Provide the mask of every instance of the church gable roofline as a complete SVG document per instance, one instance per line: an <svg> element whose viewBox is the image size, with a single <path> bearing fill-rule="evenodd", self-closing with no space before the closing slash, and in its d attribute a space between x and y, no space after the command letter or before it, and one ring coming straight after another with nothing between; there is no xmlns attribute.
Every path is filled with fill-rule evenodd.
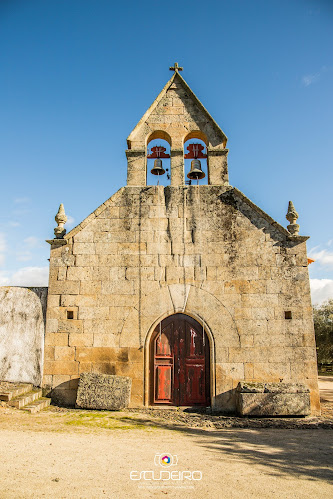
<svg viewBox="0 0 333 499"><path fill-rule="evenodd" d="M191 99L198 107L203 114L204 114L215 130L218 136L220 137L225 149L228 138L195 94L177 70L175 72L151 105L134 128L130 134L127 139L128 148L131 149L132 142L140 128L144 125L156 108L160 102L166 94L171 85L175 82L175 80L179 82L186 91Z"/></svg>
<svg viewBox="0 0 333 499"><path fill-rule="evenodd" d="M126 188L122 187L95 210L90 214L79 224L64 236L63 240L68 240L73 237L83 229L93 220L99 216L102 212L113 204L121 194L121 193ZM53 243L53 240L49 241Z"/></svg>
<svg viewBox="0 0 333 499"><path fill-rule="evenodd" d="M232 193L247 205L265 220L273 227L279 231L287 240L300 243L308 240L309 236L294 235L277 222L248 198L239 190L235 187L230 186L223 189L223 193ZM63 239L57 239L47 240L48 243L53 244L56 242L59 244L67 244L67 241L73 237L88 225L92 221L96 218L106 209L114 204L126 188L122 187L114 194L89 215L79 224L66 234L64 235Z"/></svg>
<svg viewBox="0 0 333 499"><path fill-rule="evenodd" d="M275 228L289 240L297 242L303 242L308 240L310 236L306 236L294 235L292 234L260 208L235 187L231 187L230 190L240 199L256 212L263 218L272 226Z"/></svg>

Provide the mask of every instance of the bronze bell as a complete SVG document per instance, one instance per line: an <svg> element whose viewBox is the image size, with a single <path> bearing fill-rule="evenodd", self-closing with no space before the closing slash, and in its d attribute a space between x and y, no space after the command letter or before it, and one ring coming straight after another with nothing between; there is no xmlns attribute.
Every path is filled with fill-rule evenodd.
<svg viewBox="0 0 333 499"><path fill-rule="evenodd" d="M160 158L156 158L154 162L154 166L151 171L152 174L155 175L159 176L164 174L165 172L165 171L162 165L162 161Z"/></svg>
<svg viewBox="0 0 333 499"><path fill-rule="evenodd" d="M200 160L196 159L193 159L191 162L191 169L189 173L187 175L188 178L192 180L192 179L197 180L201 179L205 177L205 173L203 172L201 168L201 164Z"/></svg>

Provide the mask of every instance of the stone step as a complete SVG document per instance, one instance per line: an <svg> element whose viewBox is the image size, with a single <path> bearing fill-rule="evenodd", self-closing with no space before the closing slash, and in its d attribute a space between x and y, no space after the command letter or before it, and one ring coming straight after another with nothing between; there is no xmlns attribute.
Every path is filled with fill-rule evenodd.
<svg viewBox="0 0 333 499"><path fill-rule="evenodd" d="M29 412L32 414L39 412L49 406L51 402L51 398L38 398L40 399L36 400L28 405L24 406L21 410Z"/></svg>
<svg viewBox="0 0 333 499"><path fill-rule="evenodd" d="M36 400L42 397L42 390L40 389L35 389L25 394L18 397L17 397L9 402L8 405L15 407L19 409L23 408L25 406L30 404Z"/></svg>
<svg viewBox="0 0 333 499"><path fill-rule="evenodd" d="M31 391L33 387L33 385L28 383L19 383L15 384L15 383L0 382L0 400L7 402L8 402L15 398L25 394Z"/></svg>

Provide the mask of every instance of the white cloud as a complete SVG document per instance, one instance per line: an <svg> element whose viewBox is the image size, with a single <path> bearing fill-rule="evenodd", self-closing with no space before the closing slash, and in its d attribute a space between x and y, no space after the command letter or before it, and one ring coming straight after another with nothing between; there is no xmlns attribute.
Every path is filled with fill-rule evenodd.
<svg viewBox="0 0 333 499"><path fill-rule="evenodd" d="M40 240L37 237L33 236L29 236L23 240L24 245L20 244L22 249L16 251L16 257L17 261L30 261L33 257L33 253L29 250L32 250L41 246Z"/></svg>
<svg viewBox="0 0 333 499"><path fill-rule="evenodd" d="M0 286L7 286L9 282L8 272L4 271L0 271Z"/></svg>
<svg viewBox="0 0 333 499"><path fill-rule="evenodd" d="M49 267L23 267L9 276L6 285L19 286L29 286L27 287L36 286L48 286ZM5 280L7 277L5 275Z"/></svg>
<svg viewBox="0 0 333 499"><path fill-rule="evenodd" d="M4 254L7 250L7 246L5 234L4 233L0 233L0 265L1 267L4 263L5 259L5 254Z"/></svg>
<svg viewBox="0 0 333 499"><path fill-rule="evenodd" d="M302 81L303 86L307 87L316 82L321 78L323 74L331 69L330 67L323 65L325 66L322 66L319 72L313 73L308 74L303 76L301 81Z"/></svg>
<svg viewBox="0 0 333 499"><path fill-rule="evenodd" d="M21 225L19 222L13 221L9 221L8 224L8 226L13 227L17 227Z"/></svg>
<svg viewBox="0 0 333 499"><path fill-rule="evenodd" d="M26 287L41 286L48 286L49 267L23 267L15 272L11 273L8 271L0 271L0 286L22 286Z"/></svg>
<svg viewBox="0 0 333 499"><path fill-rule="evenodd" d="M6 240L5 235L4 233L0 233L0 252L5 252L7 248Z"/></svg>
<svg viewBox="0 0 333 499"><path fill-rule="evenodd" d="M325 249L318 251L318 247L314 247L309 253L309 257L313 259L323 267L324 267L328 269L333 269L333 251L328 251L330 250ZM330 244L327 245L330 246Z"/></svg>
<svg viewBox="0 0 333 499"><path fill-rule="evenodd" d="M16 253L16 259L19 261L27 261L31 260L33 256L32 255L30 251L21 251Z"/></svg>
<svg viewBox="0 0 333 499"><path fill-rule="evenodd" d="M71 216L69 216L71 215L67 216L67 224L69 225L73 225L75 223L75 219Z"/></svg>
<svg viewBox="0 0 333 499"><path fill-rule="evenodd" d="M333 299L333 279L310 279L311 294L312 298L312 303L315 305L319 304L329 299Z"/></svg>
<svg viewBox="0 0 333 499"><path fill-rule="evenodd" d="M23 206L22 208L17 209L13 210L12 215L16 217L22 217L32 212L31 211L31 210Z"/></svg>
<svg viewBox="0 0 333 499"><path fill-rule="evenodd" d="M15 198L14 201L15 204L24 204L29 202L32 200L28 197L17 197L19 198Z"/></svg>
<svg viewBox="0 0 333 499"><path fill-rule="evenodd" d="M23 241L27 246L31 248L35 248L39 246L40 246L40 242L38 238L34 236L29 236L31 237L28 237Z"/></svg>
<svg viewBox="0 0 333 499"><path fill-rule="evenodd" d="M316 73L312 74L304 75L302 78L302 84L306 87L310 86L312 84L317 81L320 77L320 73Z"/></svg>

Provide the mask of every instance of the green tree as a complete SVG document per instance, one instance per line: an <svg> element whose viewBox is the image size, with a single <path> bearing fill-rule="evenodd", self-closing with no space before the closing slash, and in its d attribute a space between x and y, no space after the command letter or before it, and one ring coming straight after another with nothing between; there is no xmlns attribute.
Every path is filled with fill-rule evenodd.
<svg viewBox="0 0 333 499"><path fill-rule="evenodd" d="M333 299L331 299L313 308L314 322L317 350L318 365L323 364L333 364Z"/></svg>

